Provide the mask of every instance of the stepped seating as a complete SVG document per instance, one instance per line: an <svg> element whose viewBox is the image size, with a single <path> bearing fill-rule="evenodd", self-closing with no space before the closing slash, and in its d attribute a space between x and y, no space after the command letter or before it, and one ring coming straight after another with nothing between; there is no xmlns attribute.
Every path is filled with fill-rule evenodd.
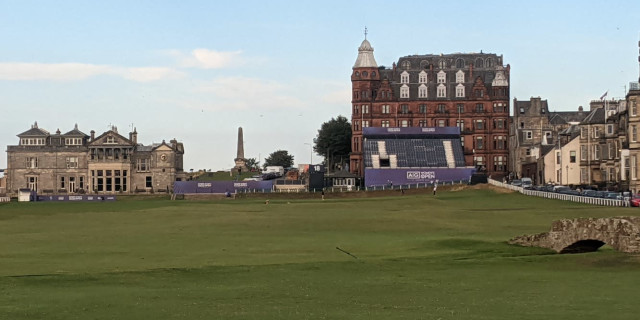
<svg viewBox="0 0 640 320"><path fill-rule="evenodd" d="M458 139L366 139L364 145L364 161L365 167L374 168L386 167L393 168L428 167L445 167L452 168L465 166L464 155L462 147Z"/></svg>

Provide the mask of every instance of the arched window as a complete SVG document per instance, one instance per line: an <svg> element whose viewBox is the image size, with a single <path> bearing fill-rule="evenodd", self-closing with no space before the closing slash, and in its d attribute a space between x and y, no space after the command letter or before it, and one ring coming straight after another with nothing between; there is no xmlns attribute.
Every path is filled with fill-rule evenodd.
<svg viewBox="0 0 640 320"><path fill-rule="evenodd" d="M419 74L419 83L423 83L421 84L427 83L427 73L425 71L421 71Z"/></svg>
<svg viewBox="0 0 640 320"><path fill-rule="evenodd" d="M400 78L400 82L404 84L410 83L409 82L409 73L406 71L405 71L401 73Z"/></svg>
<svg viewBox="0 0 640 320"><path fill-rule="evenodd" d="M491 58L487 58L486 61L486 67L489 68L493 67L493 60Z"/></svg>
<svg viewBox="0 0 640 320"><path fill-rule="evenodd" d="M417 97L422 98L427 98L428 96L427 86L425 84L421 84L418 90L419 96Z"/></svg>
<svg viewBox="0 0 640 320"><path fill-rule="evenodd" d="M438 62L440 70L441 69L445 69L446 67L446 61L443 59Z"/></svg>
<svg viewBox="0 0 640 320"><path fill-rule="evenodd" d="M406 60L402 62L402 68L406 70L410 69L411 68L411 64L410 61Z"/></svg>
<svg viewBox="0 0 640 320"><path fill-rule="evenodd" d="M359 77L360 76L360 72L358 71L356 71L355 74L355 76Z"/></svg>
<svg viewBox="0 0 640 320"><path fill-rule="evenodd" d="M403 84L400 89L400 98L404 98L403 99L409 98L409 87L405 84Z"/></svg>
<svg viewBox="0 0 640 320"><path fill-rule="evenodd" d="M372 77L375 77L376 76L376 72L374 70L371 74Z"/></svg>
<svg viewBox="0 0 640 320"><path fill-rule="evenodd" d="M446 96L446 86L443 84L439 84L437 88L437 97L440 98L445 98Z"/></svg>
<svg viewBox="0 0 640 320"><path fill-rule="evenodd" d="M363 71L362 74L363 77L367 77L368 75L367 71Z"/></svg>
<svg viewBox="0 0 640 320"><path fill-rule="evenodd" d="M463 59L459 58L456 61L456 68L464 68L464 66L465 64Z"/></svg>
<svg viewBox="0 0 640 320"><path fill-rule="evenodd" d="M422 60L420 63L420 68L423 69L428 69L429 67L429 61L425 60Z"/></svg>
<svg viewBox="0 0 640 320"><path fill-rule="evenodd" d="M475 63L475 67L478 68L483 68L484 66L483 60L481 58L477 58Z"/></svg>
<svg viewBox="0 0 640 320"><path fill-rule="evenodd" d="M465 75L463 71L461 70L459 70L456 74L456 82L459 83L464 83Z"/></svg>

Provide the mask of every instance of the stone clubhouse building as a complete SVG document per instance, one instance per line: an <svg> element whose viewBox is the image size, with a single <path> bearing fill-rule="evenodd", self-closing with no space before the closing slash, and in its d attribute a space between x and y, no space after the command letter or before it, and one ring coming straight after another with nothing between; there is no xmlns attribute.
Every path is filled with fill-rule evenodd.
<svg viewBox="0 0 640 320"><path fill-rule="evenodd" d="M54 135L39 127L36 122L30 129L18 135L20 144L7 147L7 168L5 173L7 180L6 192L10 195L16 195L19 189L29 189L41 194L121 194L167 192L172 191L174 181L184 180L186 175L183 169L184 146L174 139L169 141L146 146L137 142L137 132L135 128L127 137L120 135L116 126L96 137L93 129L88 136L79 130L77 124L73 130L63 134L58 130Z"/></svg>

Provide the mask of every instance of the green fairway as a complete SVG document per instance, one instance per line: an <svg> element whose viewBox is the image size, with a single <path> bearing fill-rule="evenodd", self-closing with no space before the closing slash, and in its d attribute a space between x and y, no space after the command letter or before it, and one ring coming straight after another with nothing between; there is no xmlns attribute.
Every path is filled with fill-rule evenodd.
<svg viewBox="0 0 640 320"><path fill-rule="evenodd" d="M544 319L637 319L639 314L640 258L605 248L590 254L559 255L545 249L511 246L505 242L517 235L548 231L553 220L563 218L638 215L638 208L607 208L529 197L514 193L499 193L486 189L439 192L437 198L427 194L336 200L272 200L268 206L261 200L242 199L207 202L156 200L120 201L112 203L13 203L0 206L0 319Z"/></svg>

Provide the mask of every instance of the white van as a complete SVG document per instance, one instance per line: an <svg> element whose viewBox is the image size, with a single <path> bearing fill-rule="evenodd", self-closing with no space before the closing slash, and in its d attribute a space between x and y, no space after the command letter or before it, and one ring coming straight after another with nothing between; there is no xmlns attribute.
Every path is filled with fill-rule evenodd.
<svg viewBox="0 0 640 320"><path fill-rule="evenodd" d="M525 177L521 179L522 184L522 188L527 189L533 188L532 187L532 179L530 178Z"/></svg>

